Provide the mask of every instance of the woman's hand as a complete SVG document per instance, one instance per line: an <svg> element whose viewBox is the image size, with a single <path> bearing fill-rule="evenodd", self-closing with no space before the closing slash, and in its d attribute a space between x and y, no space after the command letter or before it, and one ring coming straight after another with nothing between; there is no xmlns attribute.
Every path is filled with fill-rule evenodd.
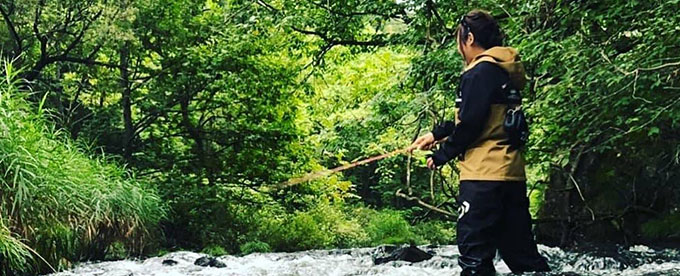
<svg viewBox="0 0 680 276"><path fill-rule="evenodd" d="M407 150L411 152L416 149L421 150L428 150L432 148L435 144L435 140L433 135L431 132L429 133L418 138L417 138Z"/></svg>
<svg viewBox="0 0 680 276"><path fill-rule="evenodd" d="M432 170L436 170L436 166L432 157L428 157L426 163L427 163L427 167Z"/></svg>

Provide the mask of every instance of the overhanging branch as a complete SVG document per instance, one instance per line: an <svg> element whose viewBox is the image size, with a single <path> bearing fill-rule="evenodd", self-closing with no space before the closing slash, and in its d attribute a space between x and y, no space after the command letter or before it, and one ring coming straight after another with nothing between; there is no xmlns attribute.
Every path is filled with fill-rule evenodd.
<svg viewBox="0 0 680 276"><path fill-rule="evenodd" d="M386 40L373 40L363 41L347 39L340 39L330 38L326 33L310 30L301 29L293 26L292 29L300 33L307 35L313 35L319 37L330 45L335 46L339 45L350 46L384 46L388 44Z"/></svg>

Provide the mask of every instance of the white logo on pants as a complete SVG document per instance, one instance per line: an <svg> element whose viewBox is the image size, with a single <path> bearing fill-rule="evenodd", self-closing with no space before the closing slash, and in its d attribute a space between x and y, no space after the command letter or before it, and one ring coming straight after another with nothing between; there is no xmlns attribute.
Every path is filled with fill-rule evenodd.
<svg viewBox="0 0 680 276"><path fill-rule="evenodd" d="M458 209L459 215L458 219L462 218L469 210L470 208L470 204L466 201L464 201L459 207Z"/></svg>

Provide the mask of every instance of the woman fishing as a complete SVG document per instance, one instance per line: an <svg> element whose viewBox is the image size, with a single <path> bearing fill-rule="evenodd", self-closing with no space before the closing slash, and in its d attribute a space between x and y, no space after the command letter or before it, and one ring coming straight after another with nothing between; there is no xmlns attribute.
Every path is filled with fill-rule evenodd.
<svg viewBox="0 0 680 276"><path fill-rule="evenodd" d="M440 148L427 157L427 166L433 170L457 157L460 172L459 199L460 208L457 229L457 240L460 256L458 261L462 269L461 275L495 275L493 260L497 251L513 273L551 270L545 259L538 252L533 236L526 192L525 164L520 150L527 138L528 130L521 112L519 93L525 84L525 72L515 49L503 46L503 35L496 20L484 11L475 10L462 17L457 28L457 48L465 63L465 70L462 75L455 103L456 107L455 120L446 122L436 127L429 133L419 138L411 145L410 149L430 150L440 140Z"/></svg>

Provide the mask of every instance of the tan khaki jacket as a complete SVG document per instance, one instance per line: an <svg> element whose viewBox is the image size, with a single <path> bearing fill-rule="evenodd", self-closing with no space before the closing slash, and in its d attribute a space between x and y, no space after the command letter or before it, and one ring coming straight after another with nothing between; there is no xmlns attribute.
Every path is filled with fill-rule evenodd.
<svg viewBox="0 0 680 276"><path fill-rule="evenodd" d="M525 163L521 150L509 150L510 146L502 143L507 139L507 135L503 128L503 122L508 104L491 104L490 114L481 134L466 150L458 164L460 171L460 180L512 181L522 181L526 180L525 171ZM526 82L524 69L520 61L516 50L508 47L494 47L475 57L465 70L469 70L482 62L490 62L496 64L508 72L512 85L516 88L521 90ZM458 124L458 109L457 107L455 117Z"/></svg>

